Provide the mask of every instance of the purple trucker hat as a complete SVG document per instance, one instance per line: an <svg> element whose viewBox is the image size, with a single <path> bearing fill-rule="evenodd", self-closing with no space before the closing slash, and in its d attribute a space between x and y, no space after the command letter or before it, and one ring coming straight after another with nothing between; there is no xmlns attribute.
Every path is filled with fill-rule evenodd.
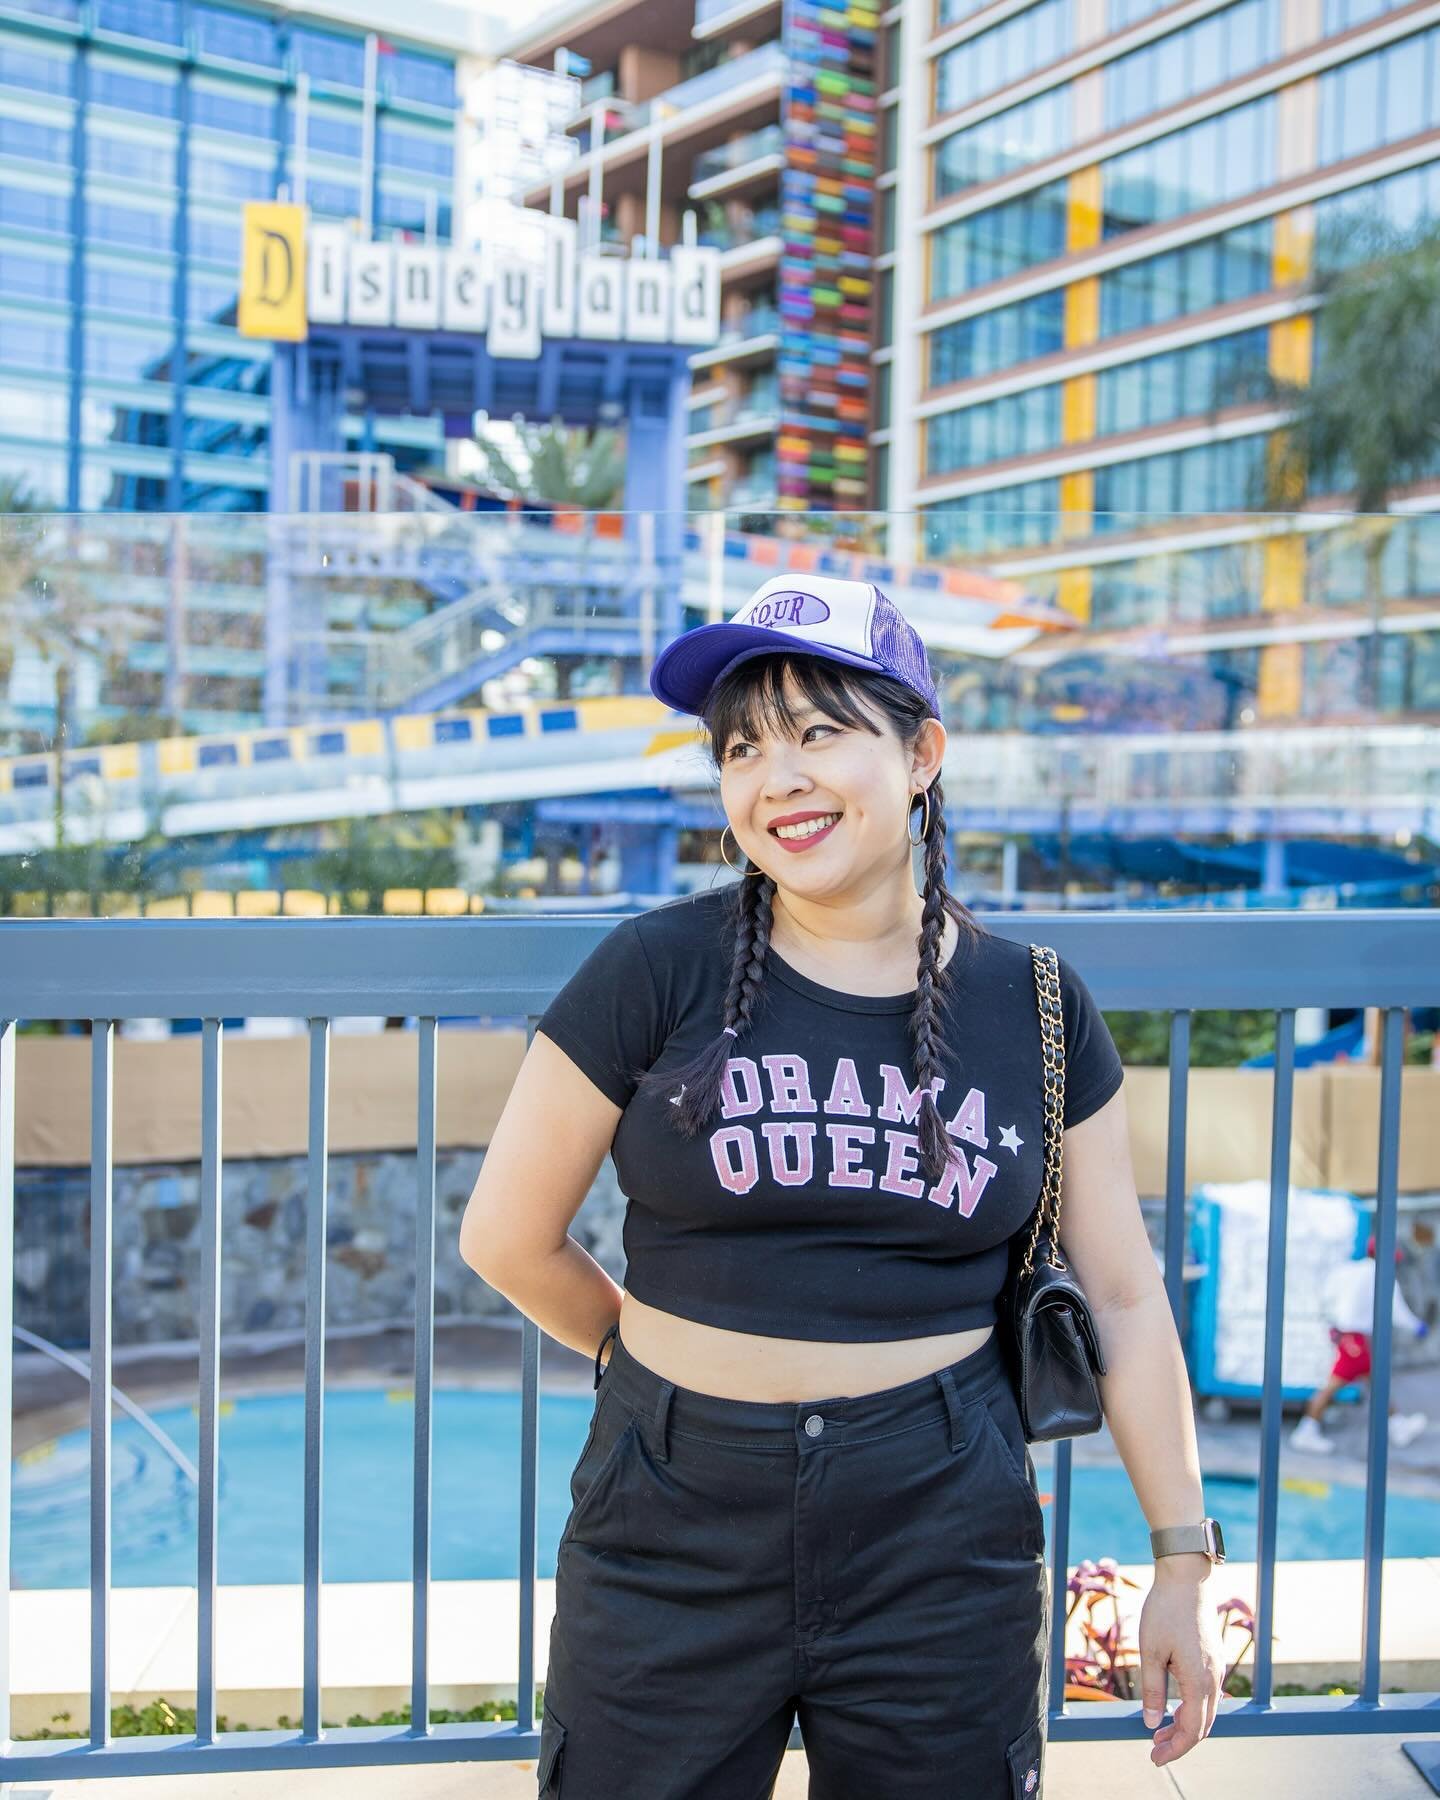
<svg viewBox="0 0 1440 1800"><path fill-rule="evenodd" d="M920 695L936 719L942 714L923 639L897 606L871 582L791 573L767 579L731 619L694 628L673 639L655 658L648 681L653 694L673 709L699 716L715 683L739 663L751 657L783 651L809 654L892 676Z"/></svg>

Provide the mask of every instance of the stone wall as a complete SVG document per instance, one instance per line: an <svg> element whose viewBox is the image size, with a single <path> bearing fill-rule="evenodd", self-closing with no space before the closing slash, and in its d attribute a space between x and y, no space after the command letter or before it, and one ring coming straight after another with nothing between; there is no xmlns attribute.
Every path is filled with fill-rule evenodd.
<svg viewBox="0 0 1440 1800"><path fill-rule="evenodd" d="M195 1341L201 1277L198 1164L118 1168L113 1177L114 1346ZM331 1327L408 1320L414 1316L416 1162L413 1152L343 1153L329 1157L326 1318ZM304 1156L226 1161L223 1170L221 1334L304 1329L307 1166ZM89 1170L83 1168L16 1171L15 1322L67 1348L82 1349L89 1341ZM441 1150L436 1172L435 1317L494 1318L514 1309L463 1262L458 1252L459 1223L485 1153L479 1150ZM607 1159L570 1232L619 1281L624 1269L621 1235L624 1202Z"/></svg>

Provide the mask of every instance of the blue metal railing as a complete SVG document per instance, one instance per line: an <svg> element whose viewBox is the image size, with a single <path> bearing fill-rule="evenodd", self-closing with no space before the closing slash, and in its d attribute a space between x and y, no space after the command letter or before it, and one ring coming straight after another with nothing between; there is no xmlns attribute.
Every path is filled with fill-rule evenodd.
<svg viewBox="0 0 1440 1800"><path fill-rule="evenodd" d="M13 1244L17 1021L91 1020L91 1691L89 1739L11 1743L8 1677L0 1691L0 1782L537 1757L534 1681L540 1329L525 1320L521 1348L521 1500L517 1716L513 1724L431 1725L428 1646L438 1016L526 1018L529 1028L615 915L462 920L0 922L0 1244ZM1171 1013L1164 1275L1174 1316L1180 1318L1186 1196L1184 1175L1191 1011L1202 1008L1262 1008L1276 1013L1253 1698L1223 1704L1215 1730L1231 1736L1440 1729L1440 1694L1380 1692L1380 1635L1404 1009L1440 1003L1440 913L1356 911L1336 914L991 916L989 929L1017 940L1051 942L1080 968L1101 1007ZM419 1027L411 1725L322 1729L319 1669L330 1021L355 1015L416 1016ZM116 1021L138 1016L202 1019L197 1730L192 1736L110 1739L110 1491L113 1047ZM303 1720L300 1728L217 1733L215 1648L223 1019L236 1016L305 1017L310 1023L305 1405ZM1364 1536L1361 1690L1357 1696L1274 1696L1272 1648L1281 1419L1281 1358L1297 1006L1383 1008L1374 1337ZM1064 1634L1071 1500L1071 1442L1055 1445L1050 1545L1053 1603L1050 1732L1053 1739L1121 1740L1141 1735L1138 1700L1064 1705ZM13 1289L0 1286L0 1568L9 1565ZM8 1592L0 1649L8 1642Z"/></svg>

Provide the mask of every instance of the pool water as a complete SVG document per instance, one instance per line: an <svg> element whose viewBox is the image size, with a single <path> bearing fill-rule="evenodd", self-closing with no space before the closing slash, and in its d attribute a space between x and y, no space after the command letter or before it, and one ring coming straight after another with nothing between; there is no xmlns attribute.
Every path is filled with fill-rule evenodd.
<svg viewBox="0 0 1440 1800"><path fill-rule="evenodd" d="M338 1389L325 1393L322 1562L326 1582L411 1579L413 1399L409 1391ZM431 1576L440 1580L518 1578L520 1399L519 1393L438 1389L433 1404ZM302 1582L304 1399L299 1391L223 1402L220 1422L218 1580L225 1585ZM114 1586L193 1585L197 1559L197 1491L173 1462L127 1417L112 1427L112 1579ZM12 1584L23 1589L88 1586L88 1432L83 1428L26 1453L13 1468ZM1359 1558L1363 1553L1364 1489L1310 1478L1281 1482L1277 1535L1280 1560ZM1122 1468L1076 1469L1072 1483L1070 1564L1107 1555L1135 1564L1150 1560L1147 1526ZM583 1444L594 1401L590 1393L541 1395L536 1573L553 1578L557 1544L569 1510L569 1477ZM1224 1524L1229 1554L1238 1562L1255 1558L1258 1488L1252 1480L1206 1476L1205 1504ZM1433 1556L1440 1541L1440 1501L1392 1493L1387 1498L1386 1556ZM198 1465L198 1412L185 1404L152 1415L183 1453ZM1031 1448L1048 1517L1050 1446Z"/></svg>

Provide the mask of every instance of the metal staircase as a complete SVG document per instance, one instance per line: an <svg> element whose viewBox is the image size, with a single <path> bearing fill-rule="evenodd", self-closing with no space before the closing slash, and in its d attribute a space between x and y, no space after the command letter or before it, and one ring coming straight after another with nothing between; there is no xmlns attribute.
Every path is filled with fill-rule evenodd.
<svg viewBox="0 0 1440 1800"><path fill-rule="evenodd" d="M659 569L654 555L652 520L641 518L631 536L607 536L594 515L577 516L560 529L517 512L465 512L396 470L388 454L305 453L292 460L292 493L302 507L278 525L296 606L292 640L297 666L328 670L329 701L317 710L313 688L304 711L338 717L426 711L457 705L495 678L535 657L641 657L653 654ZM441 604L399 630L338 629L327 618L326 588L369 580L411 580Z"/></svg>

